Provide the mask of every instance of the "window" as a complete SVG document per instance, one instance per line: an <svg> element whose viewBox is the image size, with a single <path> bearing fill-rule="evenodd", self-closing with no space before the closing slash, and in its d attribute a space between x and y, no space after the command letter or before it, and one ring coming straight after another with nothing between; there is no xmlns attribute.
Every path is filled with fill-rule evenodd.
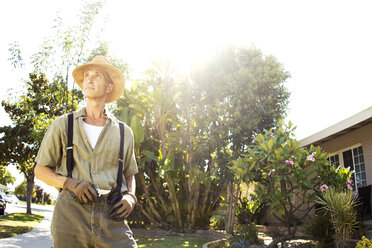
<svg viewBox="0 0 372 248"><path fill-rule="evenodd" d="M330 161L331 165L336 166L334 167L338 167L340 164L339 160L339 156L337 153L336 155L330 156Z"/></svg>
<svg viewBox="0 0 372 248"><path fill-rule="evenodd" d="M363 154L362 146L359 146L359 147L352 149L353 153L354 163L354 173L356 180L357 188L364 186L366 186L367 182L366 181L366 176L364 159Z"/></svg>
<svg viewBox="0 0 372 248"><path fill-rule="evenodd" d="M367 183L366 178L365 164L364 162L363 151L362 146L358 146L352 148L333 155L329 157L330 163L335 166L338 167L342 163L344 168L349 168L355 171L354 172L353 178L354 182L353 189L356 190L360 187L366 186ZM340 156L342 159L342 161L340 161Z"/></svg>

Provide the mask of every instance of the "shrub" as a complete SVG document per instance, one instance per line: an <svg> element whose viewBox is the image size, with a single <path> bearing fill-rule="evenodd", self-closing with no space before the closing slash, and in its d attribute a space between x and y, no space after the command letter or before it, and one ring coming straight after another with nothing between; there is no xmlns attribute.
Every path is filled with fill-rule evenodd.
<svg viewBox="0 0 372 248"><path fill-rule="evenodd" d="M210 229L217 230L223 230L225 227L225 218L227 218L223 215L213 214L211 218L210 219Z"/></svg>
<svg viewBox="0 0 372 248"><path fill-rule="evenodd" d="M275 129L266 130L256 136L249 147L247 147L247 153L236 160L232 161L231 169L238 181L243 181L248 185L252 183L256 183L255 193L259 199L271 208L271 214L284 225L287 227L288 235L282 236L287 240L292 239L295 235L298 224L302 222L308 215L314 207L314 201L319 194L318 191L333 185L339 189L344 189L350 186L349 182L352 172L346 169L337 168L331 165L326 152L319 146L315 147L312 145L308 148L301 147L299 143L295 138L293 132L294 128L291 123L284 125L282 121L279 121L279 127ZM273 247L284 240L277 238L269 245Z"/></svg>
<svg viewBox="0 0 372 248"><path fill-rule="evenodd" d="M225 248L236 247L249 247L249 245L257 244L258 245L262 243L262 242L258 237L258 231L255 224L248 224L239 226L239 228L235 228L235 230L239 230L238 233L227 240L223 247Z"/></svg>
<svg viewBox="0 0 372 248"><path fill-rule="evenodd" d="M248 241L243 239L241 240L240 240L236 242L233 243L234 247L239 248L248 248L250 245L249 239Z"/></svg>
<svg viewBox="0 0 372 248"><path fill-rule="evenodd" d="M319 211L316 215L311 218L305 226L305 233L311 236L313 240L317 241L317 247L320 248L325 248L332 247L334 232L333 226L330 220L331 218L330 214L327 212L323 211Z"/></svg>
<svg viewBox="0 0 372 248"><path fill-rule="evenodd" d="M239 230L238 237L239 237L243 239L248 240L253 244L259 244L260 242L259 238L258 237L258 232L257 228L255 224L250 223L242 226L240 232Z"/></svg>
<svg viewBox="0 0 372 248"><path fill-rule="evenodd" d="M239 224L241 224L258 223L259 220L264 212L265 207L260 202L257 198L258 197L247 196L249 197L243 197L239 198L239 202L236 211L236 217Z"/></svg>
<svg viewBox="0 0 372 248"><path fill-rule="evenodd" d="M347 247L351 240L351 238L358 224L357 219L357 214L355 209L356 205L356 198L352 196L352 191L350 190L338 192L333 187L329 187L328 189L322 192L322 198L318 198L318 203L322 205L324 210L331 215L331 221L334 231L334 242L337 248Z"/></svg>
<svg viewBox="0 0 372 248"><path fill-rule="evenodd" d="M372 248L372 240L370 240L366 238L365 237L364 235L362 238L357 244L356 248Z"/></svg>

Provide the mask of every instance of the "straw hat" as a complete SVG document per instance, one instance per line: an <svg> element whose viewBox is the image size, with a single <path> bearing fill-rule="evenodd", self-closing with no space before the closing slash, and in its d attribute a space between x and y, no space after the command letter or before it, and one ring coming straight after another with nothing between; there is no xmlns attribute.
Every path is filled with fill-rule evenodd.
<svg viewBox="0 0 372 248"><path fill-rule="evenodd" d="M109 103L115 101L120 98L124 91L125 84L125 80L124 76L120 70L112 65L104 56L100 55L94 57L91 62L77 67L73 70L72 74L75 81L83 91L83 87L84 71L90 66L98 66L109 74L111 78L114 85L113 89L106 99L106 103Z"/></svg>

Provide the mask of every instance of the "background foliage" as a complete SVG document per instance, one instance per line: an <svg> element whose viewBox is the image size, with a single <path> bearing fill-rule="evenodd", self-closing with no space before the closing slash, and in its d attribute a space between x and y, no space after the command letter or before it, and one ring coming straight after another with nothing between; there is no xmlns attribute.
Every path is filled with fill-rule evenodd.
<svg viewBox="0 0 372 248"><path fill-rule="evenodd" d="M353 173L347 169L342 170L331 165L328 159L328 155L319 147L310 146L309 148L304 147L300 147L297 141L294 137L292 124L285 125L280 121L280 126L277 128L266 130L261 134L257 135L244 156L233 162L232 170L235 174L238 180L242 180L248 184L255 184L255 193L257 198L262 200L264 204L270 207L270 213L278 220L287 227L288 234L273 240L269 247L273 247L280 241L293 238L298 224L302 223L302 221L315 206L315 200L320 193L320 187L326 182L332 185L346 189L348 181Z"/></svg>

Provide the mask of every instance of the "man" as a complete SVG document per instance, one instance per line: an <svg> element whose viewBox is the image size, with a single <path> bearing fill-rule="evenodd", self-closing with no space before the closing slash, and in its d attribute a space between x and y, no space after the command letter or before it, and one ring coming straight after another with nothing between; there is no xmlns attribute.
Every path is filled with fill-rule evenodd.
<svg viewBox="0 0 372 248"><path fill-rule="evenodd" d="M61 189L56 202L51 228L54 248L65 247L137 247L130 230L124 220L132 211L136 203L134 176L138 171L134 153L134 142L132 130L126 125L120 124L118 120L105 109L105 104L115 101L123 94L125 81L123 74L103 56L96 56L90 63L76 67L73 72L74 80L82 90L87 100L85 107L69 116L64 115L56 119L50 126L44 137L36 159L35 176L46 183ZM68 137L69 117L73 127L72 137L69 145ZM68 150L72 151L73 169L68 169L70 162Z"/></svg>

